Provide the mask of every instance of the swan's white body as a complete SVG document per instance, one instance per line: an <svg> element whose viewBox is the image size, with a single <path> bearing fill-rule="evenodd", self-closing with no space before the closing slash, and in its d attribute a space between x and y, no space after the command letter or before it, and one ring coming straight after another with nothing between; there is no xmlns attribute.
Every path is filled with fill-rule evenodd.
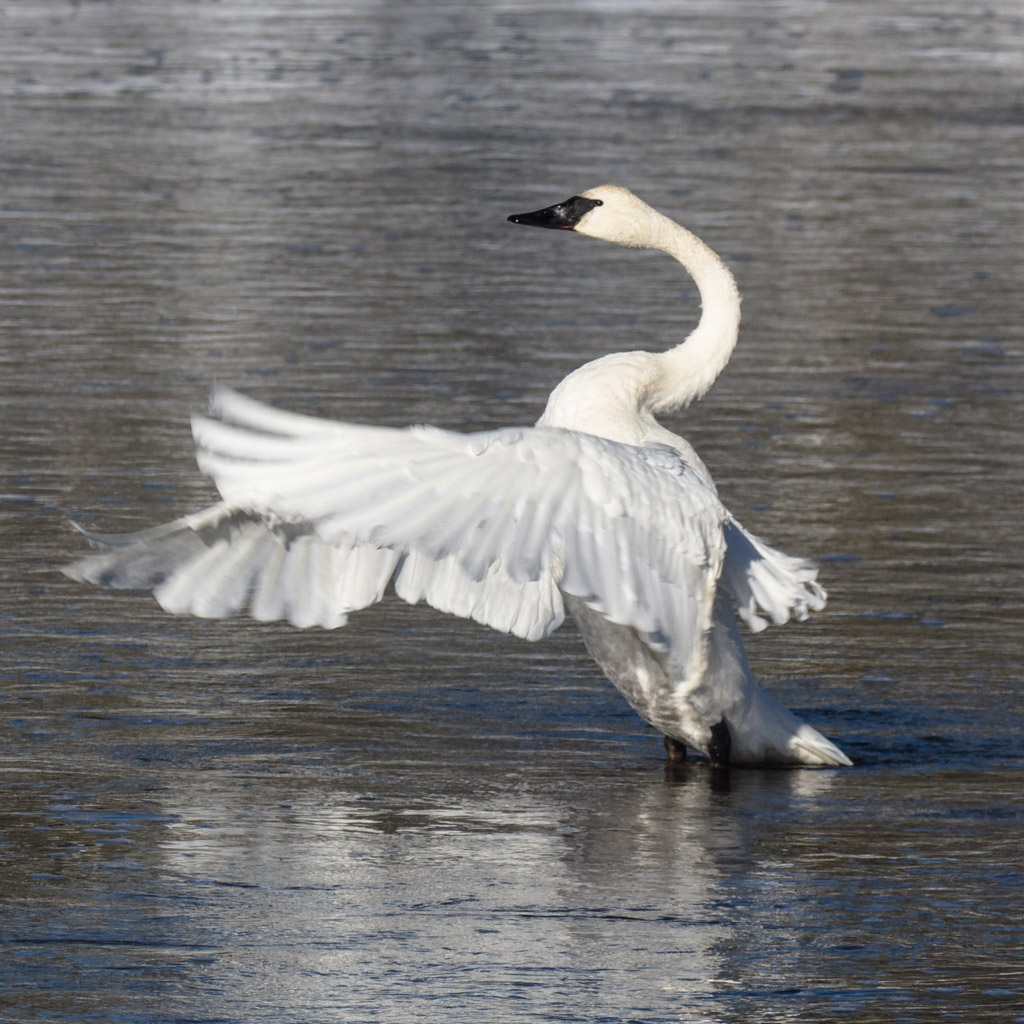
<svg viewBox="0 0 1024 1024"><path fill-rule="evenodd" d="M193 418L200 468L214 478L223 500L209 509L139 535L89 538L107 551L84 558L66 570L72 577L115 586L151 588L168 611L221 617L247 608L255 618L329 627L345 624L348 613L379 600L392 576L397 594L534 641L551 633L569 610L595 660L641 716L677 743L708 752L726 727L728 760L741 763L851 764L840 750L776 701L756 683L747 662L732 605L754 631L823 608L825 597L810 563L784 555L745 532L722 505L709 474L690 445L658 424L654 414L686 405L706 392L729 359L739 330L739 297L731 273L702 241L622 188L602 186L578 196L569 226L579 233L629 246L661 249L678 259L696 280L704 307L700 323L685 342L665 353L621 352L584 365L557 385L537 426L463 435L423 427L395 430L327 421L272 409L224 389L213 394L213 418Z"/></svg>

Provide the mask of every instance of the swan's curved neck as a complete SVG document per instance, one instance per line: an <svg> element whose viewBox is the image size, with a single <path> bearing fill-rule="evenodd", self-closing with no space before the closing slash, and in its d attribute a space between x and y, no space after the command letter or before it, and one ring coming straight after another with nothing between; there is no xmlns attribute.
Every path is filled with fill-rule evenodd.
<svg viewBox="0 0 1024 1024"><path fill-rule="evenodd" d="M629 216L608 221L605 217L589 224L585 218L576 228L582 234L631 247L660 249L677 259L692 276L698 288L702 304L701 320L691 334L677 346L663 353L625 352L600 357L574 371L553 390L539 424L577 430L632 444L641 443L648 434L656 414L682 408L705 394L725 366L736 344L741 304L733 276L714 252L693 234L632 196Z"/></svg>
<svg viewBox="0 0 1024 1024"><path fill-rule="evenodd" d="M740 316L740 297L733 275L715 253L695 235L669 219L658 215L661 220L654 247L663 250L680 262L694 279L700 295L702 310L701 319L691 334L677 346L655 356L660 371L651 386L648 398L652 412L671 411L685 406L704 395L725 367L736 345Z"/></svg>

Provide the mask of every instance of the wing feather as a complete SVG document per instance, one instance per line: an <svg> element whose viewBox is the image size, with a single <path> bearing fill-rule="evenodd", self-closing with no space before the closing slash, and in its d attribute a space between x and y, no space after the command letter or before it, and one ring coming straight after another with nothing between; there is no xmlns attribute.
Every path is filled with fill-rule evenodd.
<svg viewBox="0 0 1024 1024"><path fill-rule="evenodd" d="M299 625L340 626L349 612L378 600L393 573L397 594L532 640L549 634L564 618L562 592L579 598L611 621L636 630L680 667L700 665L725 547L722 526L728 516L711 487L674 450L661 445L635 447L561 429L540 427L461 435L422 426L401 430L345 424L274 410L229 391L214 392L212 415L193 419L200 466L215 482L224 501L204 512L129 538L91 538L106 550L74 564L68 574L117 586L151 587L169 610L219 616L248 608L257 619L285 618Z"/></svg>
<svg viewBox="0 0 1024 1024"><path fill-rule="evenodd" d="M817 582L817 568L809 560L786 555L745 530L738 522L730 517L722 526L727 548L721 581L735 600L738 614L754 632L760 632L771 623L782 624L793 618L804 622L812 611L818 611L825 607L827 596L825 589Z"/></svg>

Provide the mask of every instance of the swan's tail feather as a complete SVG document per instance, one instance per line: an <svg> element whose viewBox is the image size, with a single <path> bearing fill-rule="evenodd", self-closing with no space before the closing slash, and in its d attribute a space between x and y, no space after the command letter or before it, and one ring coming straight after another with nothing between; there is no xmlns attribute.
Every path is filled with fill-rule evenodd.
<svg viewBox="0 0 1024 1024"><path fill-rule="evenodd" d="M769 763L814 766L851 766L852 762L841 749L796 715L756 682L744 662L732 685L738 685L740 693L733 704L721 709L731 732L733 758L738 764L765 764ZM728 672L718 676L723 689L730 689ZM731 640L738 641L733 619ZM718 668L728 667L725 662L719 661ZM720 712L716 708L710 717Z"/></svg>
<svg viewBox="0 0 1024 1024"><path fill-rule="evenodd" d="M790 741L789 751L798 763L815 766L852 766L853 762L841 749L808 725L803 724Z"/></svg>

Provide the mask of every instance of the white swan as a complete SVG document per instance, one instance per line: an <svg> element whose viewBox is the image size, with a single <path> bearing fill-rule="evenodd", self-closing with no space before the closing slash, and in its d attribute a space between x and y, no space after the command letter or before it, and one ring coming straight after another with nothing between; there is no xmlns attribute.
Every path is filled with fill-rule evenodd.
<svg viewBox="0 0 1024 1024"><path fill-rule="evenodd" d="M119 587L151 589L167 611L217 618L246 609L258 620L286 619L298 626L340 627L350 612L378 601L392 576L397 594L534 641L550 634L570 611L591 654L638 714L664 734L670 758L683 758L688 745L717 762L850 765L847 755L762 690L748 666L732 606L754 631L824 607L825 595L811 563L786 556L745 531L722 505L709 474L689 443L658 425L655 414L685 406L706 392L729 359L737 338L740 302L733 276L705 243L624 189L606 184L545 210L508 218L516 223L564 229L627 246L661 249L684 264L699 288L704 313L687 340L665 353L629 352L600 357L575 371L556 387L537 426L463 435L426 427L390 429L335 422L279 411L223 389L213 393L212 416L192 419L200 468L215 481L223 501L203 511L138 535L88 537L103 550L64 569L72 578Z"/></svg>

